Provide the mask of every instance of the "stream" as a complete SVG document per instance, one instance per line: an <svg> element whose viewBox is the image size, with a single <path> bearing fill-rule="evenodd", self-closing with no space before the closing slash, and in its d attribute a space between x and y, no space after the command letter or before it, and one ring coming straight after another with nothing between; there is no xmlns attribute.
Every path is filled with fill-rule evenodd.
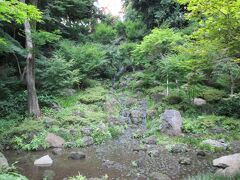
<svg viewBox="0 0 240 180"><path fill-rule="evenodd" d="M52 150L31 152L26 152L8 151L4 153L8 159L10 163L18 162L16 165L20 172L31 180L41 180L47 176L52 176L48 179L60 180L70 176L78 175L80 173L88 178L101 177L107 174L110 179L149 179L152 172L160 172L167 175L171 179L184 179L190 175L194 175L205 172L214 171L213 167L211 166L212 160L218 156L217 154L212 154L211 156L201 157L197 157L194 150L185 153L173 154L169 152L164 146L158 145L147 145L145 150L133 151L139 147L139 142L132 138L132 133L137 129L133 128L129 128L122 136L117 139L113 140L101 145L90 146L90 147L79 149L65 149L62 155L53 155L51 151ZM36 159L45 155L49 155L53 160L53 165L50 167L35 167L33 164L35 159ZM71 151L80 151L86 153L86 159L80 160L72 160L68 159L68 156ZM182 156L191 158L192 163L189 165L180 165L178 162ZM159 156L151 157L148 153L155 150L159 150Z"/></svg>

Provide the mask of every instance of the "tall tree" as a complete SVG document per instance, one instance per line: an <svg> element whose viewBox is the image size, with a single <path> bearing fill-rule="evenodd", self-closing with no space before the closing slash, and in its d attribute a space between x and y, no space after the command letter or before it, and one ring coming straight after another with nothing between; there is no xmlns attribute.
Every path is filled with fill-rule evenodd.
<svg viewBox="0 0 240 180"><path fill-rule="evenodd" d="M24 21L24 27L26 42L26 48L28 52L27 58L26 61L26 77L28 96L28 113L34 115L34 117L39 118L41 115L40 107L39 106L37 94L35 84L35 77L34 72L35 60L33 48L33 43L31 31L31 25L28 19ZM33 0L32 3L37 4L37 0ZM22 3L25 3L25 0L21 0Z"/></svg>
<svg viewBox="0 0 240 180"><path fill-rule="evenodd" d="M183 14L185 11L184 5L181 5L174 0L125 0L125 6L127 11L127 15L129 15L128 11L131 11L131 13L136 13L142 17L143 21L148 27L150 29L161 26L163 24L165 24L171 27L175 27L179 28L182 27L186 25L186 20L184 20L184 16Z"/></svg>

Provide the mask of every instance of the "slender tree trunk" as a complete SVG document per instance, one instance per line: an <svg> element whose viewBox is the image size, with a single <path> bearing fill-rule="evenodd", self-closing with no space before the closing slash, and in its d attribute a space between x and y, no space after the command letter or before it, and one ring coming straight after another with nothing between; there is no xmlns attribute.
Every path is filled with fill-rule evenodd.
<svg viewBox="0 0 240 180"><path fill-rule="evenodd" d="M34 72L35 60L33 52L33 44L31 32L31 26L29 21L27 19L24 24L24 27L26 39L26 48L28 51L28 53L26 61L26 80L27 84L28 100L28 110L29 114L34 116L35 118L39 118L41 117L41 113L38 101L35 84L35 77ZM21 0L21 2L25 3L25 0Z"/></svg>
<svg viewBox="0 0 240 180"><path fill-rule="evenodd" d="M169 96L169 77L167 73L167 96Z"/></svg>

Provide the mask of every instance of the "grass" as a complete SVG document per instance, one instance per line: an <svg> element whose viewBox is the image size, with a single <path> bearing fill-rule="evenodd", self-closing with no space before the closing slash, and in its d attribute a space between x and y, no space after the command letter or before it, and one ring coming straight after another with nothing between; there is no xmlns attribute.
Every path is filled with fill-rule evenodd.
<svg viewBox="0 0 240 180"><path fill-rule="evenodd" d="M240 127L240 121L237 119L219 116L209 115L200 116L194 117L183 118L183 128L184 136L171 137L160 133L159 127L161 122L160 122L159 118L152 119L148 119L147 126L148 130L145 136L149 136L154 135L158 138L158 144L168 145L179 144L186 144L190 145L195 148L212 152L222 151L224 149L210 146L201 142L207 139L224 139L228 143L234 140L240 140L240 135L239 131ZM222 133L211 133L210 129L215 127L221 128L226 131Z"/></svg>
<svg viewBox="0 0 240 180"><path fill-rule="evenodd" d="M47 133L51 132L63 138L64 138L67 147L83 147L82 139L85 135L81 133L81 128L84 126L92 127L93 131L92 136L96 144L102 143L112 138L116 137L122 133L125 125L115 125L109 128L108 121L109 117L118 114L118 112L108 113L104 108L104 104L106 100L110 100L112 98L108 95L108 91L103 87L98 85L98 86L89 88L83 91L78 92L72 96L64 97L60 97L56 98L57 103L59 104L61 108L60 111L55 111L46 107L43 111L43 117L41 121L37 121L30 118L26 118L22 123L19 123L8 131L1 130L2 128L0 128L1 137L2 144L7 144L18 149L29 150L36 150L41 147L47 148L48 147L45 143L45 138ZM6 121L2 121L3 127L10 127L10 124ZM70 129L74 129L74 134L70 134ZM115 111L120 111L117 107ZM104 127L104 130L99 127Z"/></svg>

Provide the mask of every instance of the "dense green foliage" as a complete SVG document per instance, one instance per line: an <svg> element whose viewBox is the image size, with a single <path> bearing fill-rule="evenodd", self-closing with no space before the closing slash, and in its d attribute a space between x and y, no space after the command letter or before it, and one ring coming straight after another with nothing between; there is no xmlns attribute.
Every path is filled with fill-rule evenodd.
<svg viewBox="0 0 240 180"><path fill-rule="evenodd" d="M83 147L85 134L80 130L84 128L90 128L91 132L88 136L92 139L94 144L101 144L122 134L127 127L125 123L115 123L114 119L118 119L121 112L120 96L124 93L130 96L144 98L147 102L147 133L134 135L139 139L153 135L157 136L158 144L165 144L169 150L175 144L187 144L194 148L214 152L221 150L201 143L205 139L223 139L228 143L234 140L240 140L239 130L240 126L240 22L240 0L234 0L141 0L124 0L125 16L122 20L109 14L105 14L95 6L95 0L39 0L36 5L27 4L14 0L0 0L0 143L5 147L29 151L50 148L45 139L48 133L53 133L65 139L65 146L70 148ZM42 117L38 121L27 114L26 59L28 52L25 48L25 41L23 24L26 20L30 20L32 28L33 54L35 61L34 73L38 97L42 112ZM163 135L159 131L160 120L158 116L167 109L176 109L181 112L183 119L183 137L171 137ZM15 173L4 172L0 174L0 179L20 178L25 178ZM205 103L201 106L193 102L200 97ZM214 128L222 129L222 133L213 133ZM69 179L86 179L80 175ZM131 109L138 108L128 105ZM210 174L209 178L216 178Z"/></svg>

